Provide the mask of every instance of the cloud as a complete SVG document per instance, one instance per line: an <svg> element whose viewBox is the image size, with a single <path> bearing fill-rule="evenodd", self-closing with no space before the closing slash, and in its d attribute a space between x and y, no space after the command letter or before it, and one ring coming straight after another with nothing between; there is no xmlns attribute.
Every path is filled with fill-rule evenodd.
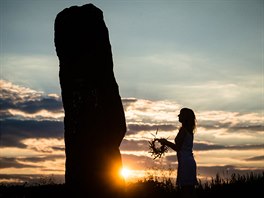
<svg viewBox="0 0 264 198"><path fill-rule="evenodd" d="M264 161L264 155L260 156L257 156L245 159L247 161ZM264 146L261 147L264 148Z"/></svg>
<svg viewBox="0 0 264 198"><path fill-rule="evenodd" d="M209 144L203 143L194 143L193 149L199 151L208 150L223 149L226 147L222 145Z"/></svg>
<svg viewBox="0 0 264 198"><path fill-rule="evenodd" d="M139 122L146 123L150 124L150 123L154 124L154 123L158 124L167 123L174 123L178 120L177 116L178 114L180 109L180 105L176 102L164 100L156 100L136 99L138 100L132 102L127 105L126 106L126 118L128 122Z"/></svg>
<svg viewBox="0 0 264 198"><path fill-rule="evenodd" d="M22 144L23 142L26 146L27 144L27 149L30 149L31 151L35 151L42 154L49 154L60 153L64 153L65 147L63 137L59 138L30 138L22 140Z"/></svg>
<svg viewBox="0 0 264 198"><path fill-rule="evenodd" d="M234 130L244 129L255 130L260 128L258 127L263 127L262 113L252 112L247 113L243 113L235 111L234 112L230 111L200 111L196 113L196 115L198 122L198 126L200 127L204 127L208 129L223 128L230 128Z"/></svg>
<svg viewBox="0 0 264 198"><path fill-rule="evenodd" d="M4 91L0 93L1 111L0 109L2 124L2 137L1 146L16 146L21 148L25 147L22 140L28 138L63 138L63 120L64 114L61 99L57 94L44 94L43 92L37 91L21 86L19 86L7 81L1 80L0 83ZM236 138L235 144L239 144L239 141L243 141L242 145L246 145L246 138L250 140L249 144L253 145L255 140L262 132L263 127L262 118L260 113L245 113L222 111L197 111L196 114L198 122L198 131L197 135L198 141L206 141L214 143L214 145L196 145L196 149L220 149L221 141L225 141L228 137L232 137L238 133L240 138ZM159 134L167 136L176 136L175 132L179 124L177 116L181 107L177 102L165 100L159 100L155 101L143 99L131 98L123 98L122 100L125 111L128 129L126 137L130 136L139 140L143 133L150 131L154 133L159 128ZM230 142L234 138L229 138L228 145ZM135 149L138 147L135 144Z"/></svg>
<svg viewBox="0 0 264 198"><path fill-rule="evenodd" d="M124 167L125 166L127 165L133 167L133 169L150 169L156 167L160 163L156 160L153 160L153 159L147 156L138 155L130 154L122 154L122 159Z"/></svg>
<svg viewBox="0 0 264 198"><path fill-rule="evenodd" d="M25 164L18 162L18 159L17 158L7 157L9 158L5 157L1 157L0 160L0 169L11 168L33 168L40 167L42 166L31 165Z"/></svg>
<svg viewBox="0 0 264 198"><path fill-rule="evenodd" d="M175 155L169 155L165 157L167 161L171 163L172 162L176 162L177 160L177 156Z"/></svg>
<svg viewBox="0 0 264 198"><path fill-rule="evenodd" d="M24 148L27 146L21 141L23 140L31 138L56 138L60 139L63 138L63 133L64 131L63 126L63 122L59 121L53 121L47 120L43 121L29 120L19 120L7 119L2 121L1 122L1 136L0 147L15 147Z"/></svg>
<svg viewBox="0 0 264 198"><path fill-rule="evenodd" d="M226 178L230 178L232 174L236 174L243 175L249 174L251 172L257 174L261 174L263 173L263 169L259 169L245 168L241 169L240 167L231 165L227 165L223 166L209 166L211 167L205 166L198 166L197 168L197 172L198 176L209 177L206 179L211 179L211 177L215 177L217 173L219 176L226 179Z"/></svg>
<svg viewBox="0 0 264 198"><path fill-rule="evenodd" d="M175 125L169 124L142 124L144 123L140 124L135 124L131 123L133 124L128 124L128 128L127 135L134 134L135 134L141 131L149 131L153 132L153 135L157 130L160 131L172 131L176 129L177 127Z"/></svg>
<svg viewBox="0 0 264 198"><path fill-rule="evenodd" d="M1 89L0 98L3 99L11 101L18 102L30 101L38 99L43 95L43 92L39 92L23 86L16 85L8 81L2 80L0 80Z"/></svg>
<svg viewBox="0 0 264 198"><path fill-rule="evenodd" d="M2 89L0 94L1 114L2 119L8 117L14 117L14 116L27 118L28 117L41 119L39 118L43 117L56 119L58 118L62 119L63 115L63 111L62 102L60 97L54 94L44 95L44 93L40 92L24 87L12 84L13 83L2 80L1 79L0 84Z"/></svg>
<svg viewBox="0 0 264 198"><path fill-rule="evenodd" d="M141 124L142 125L138 124L129 124L128 126L129 130L136 131L154 131L158 129L158 130L167 131L175 130L176 128L176 126L174 125L165 125L167 124L157 125Z"/></svg>
<svg viewBox="0 0 264 198"><path fill-rule="evenodd" d="M124 110L126 111L127 110L127 106L128 107L134 103L138 101L137 100L136 98L122 98L122 102Z"/></svg>
<svg viewBox="0 0 264 198"><path fill-rule="evenodd" d="M193 146L193 150L196 151L200 151L219 150L225 150L223 149L230 150L246 150L263 149L264 145L264 144L251 144L237 145L233 145L229 146L209 143L205 143L195 142ZM128 139L123 139L120 149L123 151L148 151L149 149L149 144L147 140L135 140L131 139L127 140Z"/></svg>
<svg viewBox="0 0 264 198"><path fill-rule="evenodd" d="M123 151L144 151L148 150L148 141L144 140L131 140L123 139L122 143L121 144L120 149Z"/></svg>
<svg viewBox="0 0 264 198"><path fill-rule="evenodd" d="M0 147L10 151L15 148L23 153L34 152L40 155L36 157L32 156L24 157L20 155L9 157L7 153L4 158L0 158L5 169L18 167L18 169L24 168L33 169L38 173L42 171L46 172L63 171L62 159L64 158L64 144L63 137L64 129L63 120L64 114L61 99L57 94L48 94L21 86L19 86L7 81L0 81L4 91L0 93L1 111L1 132ZM263 123L262 114L257 112L245 113L234 111L206 111L194 109L196 113L198 124L198 129L195 135L194 150L201 153L201 157L198 161L207 153L201 151L219 152L218 161L212 166L220 164L225 159L227 164L231 164L247 163L240 166L249 170L246 166L259 168L260 166L257 162L263 161L263 156L250 157L255 155L249 152L261 151L264 145L259 137L263 132ZM156 166L159 169L161 165L159 160L153 160L151 156L148 152L148 141L152 138L158 128L158 137L169 137L172 141L176 135L180 124L177 117L182 105L174 101L164 100L151 100L135 98L123 98L122 100L125 111L128 131L120 147L123 163L134 169L142 170L151 169ZM169 152L162 163L164 166L175 165L177 161L175 153ZM231 150L247 157L231 160L226 153ZM38 163L45 164L56 164L58 158L60 163L51 168L45 165L45 167L38 167ZM222 170L227 167L215 167L211 172ZM203 160L205 164L211 163L205 157ZM205 169L203 173L207 174L211 169Z"/></svg>
<svg viewBox="0 0 264 198"><path fill-rule="evenodd" d="M232 150L243 150L258 149L262 149L264 146L264 144L248 145L239 145L231 146L221 145L205 143L194 143L194 150L198 151L215 150L225 149Z"/></svg>
<svg viewBox="0 0 264 198"><path fill-rule="evenodd" d="M29 157L25 157L15 158L18 160L22 162L27 162L36 163L48 161L54 161L58 159L65 159L65 155L48 155L44 156L39 156Z"/></svg>
<svg viewBox="0 0 264 198"><path fill-rule="evenodd" d="M47 156L43 156L25 157L0 157L0 169L11 168L40 168L45 166L39 165L39 163L41 163L49 161L55 161L59 159L65 159L65 155L45 155Z"/></svg>
<svg viewBox="0 0 264 198"><path fill-rule="evenodd" d="M42 119L58 119L62 120L63 116L64 116L61 98L55 94L50 94L46 95L42 92L37 91L21 86L19 86L7 81L1 80L0 83L3 90L0 94L1 110L1 118L12 117L35 119L39 120ZM167 131L176 129L177 120L178 120L177 116L181 105L172 101L160 100L156 101L131 98L123 98L122 100L126 115L126 118L130 131L151 130L158 128L163 131ZM263 128L261 113L245 113L222 111L198 111L197 114L198 126L207 129L211 129L228 128L228 131L261 131Z"/></svg>

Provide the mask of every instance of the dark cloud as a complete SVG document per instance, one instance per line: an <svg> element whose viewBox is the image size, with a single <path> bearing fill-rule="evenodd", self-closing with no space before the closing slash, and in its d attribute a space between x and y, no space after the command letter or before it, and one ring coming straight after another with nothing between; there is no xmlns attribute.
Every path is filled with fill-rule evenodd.
<svg viewBox="0 0 264 198"><path fill-rule="evenodd" d="M243 150L258 149L263 149L264 145L264 144L249 145L247 144L245 145L241 145L229 146L225 146L225 149L236 150Z"/></svg>
<svg viewBox="0 0 264 198"><path fill-rule="evenodd" d="M202 120L204 121L199 121L198 123L198 127L201 127L206 129L209 130L217 129L222 128L229 128L233 125L232 124L231 122L227 122L223 123L222 122L209 120L210 121L206 120Z"/></svg>
<svg viewBox="0 0 264 198"><path fill-rule="evenodd" d="M47 96L36 100L27 101L23 101L19 102L12 100L12 97L3 99L4 98L0 98L1 110L6 110L10 109L17 110L30 114L38 112L42 110L46 110L52 112L62 112L63 110L62 102L60 98L50 97Z"/></svg>
<svg viewBox="0 0 264 198"><path fill-rule="evenodd" d="M193 149L199 151L208 150L223 149L226 147L222 145L215 145L203 143L194 143Z"/></svg>
<svg viewBox="0 0 264 198"><path fill-rule="evenodd" d="M63 112L63 108L62 104L61 97L60 97L53 95L45 95L41 92L38 92L34 90L16 85L6 81L1 81L2 88L0 94L1 118L9 117L11 116L6 113L9 109L21 111L28 114L32 114L38 112L42 110L46 110L50 112Z"/></svg>
<svg viewBox="0 0 264 198"><path fill-rule="evenodd" d="M0 121L4 119L11 118L14 116L8 111L0 109L0 117ZM1 108L1 102L0 104L0 108Z"/></svg>
<svg viewBox="0 0 264 198"><path fill-rule="evenodd" d="M167 124L157 125L141 124L129 124L128 127L129 130L134 131L154 131L154 133L157 129L161 131L171 131L176 129L176 126L175 125Z"/></svg>
<svg viewBox="0 0 264 198"><path fill-rule="evenodd" d="M38 166L25 164L18 162L18 159L17 158L7 157L0 157L0 169L11 168L33 168L40 167L42 166Z"/></svg>
<svg viewBox="0 0 264 198"><path fill-rule="evenodd" d="M16 106L12 100L11 98L0 98L1 111L2 110L6 110L12 108L12 109L16 107Z"/></svg>
<svg viewBox="0 0 264 198"><path fill-rule="evenodd" d="M122 143L121 144L120 149L123 151L144 151L148 150L148 141L144 140L129 140L123 139Z"/></svg>
<svg viewBox="0 0 264 198"><path fill-rule="evenodd" d="M258 149L262 149L264 146L264 145L260 144L254 145L243 145L229 146L205 143L194 143L194 145L193 149L196 151L200 151L217 150L223 149L234 150L243 150ZM149 144L147 140L131 140L123 139L120 149L123 151L148 151L149 149ZM168 160L171 161L175 161L176 159L176 157L168 156Z"/></svg>
<svg viewBox="0 0 264 198"><path fill-rule="evenodd" d="M65 147L63 146L64 147L60 146L61 147L57 146L53 146L52 148L51 146L52 150L57 151L65 151Z"/></svg>
<svg viewBox="0 0 264 198"><path fill-rule="evenodd" d="M198 164L197 169L197 174L208 178L209 179L216 176L216 174L219 174L220 177L225 178L230 178L232 174L234 174L245 175L250 173L261 174L263 173L263 169L255 169L253 170L249 168L246 168L240 169L240 167L232 166L234 165L216 166L199 166Z"/></svg>
<svg viewBox="0 0 264 198"><path fill-rule="evenodd" d="M33 145L27 145L28 148L34 151L41 152L43 154L49 154L47 153L51 154L55 151L65 151L65 146L52 146L48 145L43 147L40 147L36 145L32 146Z"/></svg>
<svg viewBox="0 0 264 198"><path fill-rule="evenodd" d="M153 132L154 135L157 130L158 128L158 131L172 131L176 129L177 127L175 125L169 124L149 125L151 124L128 124L128 128L127 135L134 134L135 134L141 131L149 131Z"/></svg>
<svg viewBox="0 0 264 198"><path fill-rule="evenodd" d="M58 121L44 120L46 121L24 120L18 120L9 119L1 121L1 132L0 147L16 147L25 148L26 146L21 141L25 139L32 138L59 138L59 139L63 138L64 127L63 126L63 122Z"/></svg>
<svg viewBox="0 0 264 198"><path fill-rule="evenodd" d="M7 132L5 135L1 128L0 134L1 138L0 139L0 148L3 147L10 147L25 148L28 146L26 145L20 141L24 139L20 137L15 134L8 134Z"/></svg>
<svg viewBox="0 0 264 198"><path fill-rule="evenodd" d="M64 159L65 157L65 155L49 155L45 156L31 157L15 158L19 160L19 161L26 162L37 163L41 162L50 161L54 161L58 159Z"/></svg>
<svg viewBox="0 0 264 198"><path fill-rule="evenodd" d="M176 162L177 161L177 157L176 154L174 155L170 155L165 157L167 161L172 162Z"/></svg>
<svg viewBox="0 0 264 198"><path fill-rule="evenodd" d="M53 171L59 172L63 172L61 173L65 172L61 169L47 168L41 168L40 170L43 172L51 172L49 171L55 172Z"/></svg>
<svg viewBox="0 0 264 198"><path fill-rule="evenodd" d="M247 161L264 161L264 155L260 156L257 156L245 159Z"/></svg>
<svg viewBox="0 0 264 198"><path fill-rule="evenodd" d="M126 109L133 103L137 102L137 99L135 98L122 98L122 102L124 110L128 110Z"/></svg>
<svg viewBox="0 0 264 198"><path fill-rule="evenodd" d="M52 97L47 97L43 98L39 99L41 100L33 101L26 101L22 103L17 103L16 105L17 109L18 109L24 112L29 113L35 113L41 110L45 110L53 112L61 112L63 109L62 103L61 99L59 99Z"/></svg>
<svg viewBox="0 0 264 198"><path fill-rule="evenodd" d="M194 143L193 149L198 151L215 150L223 149L234 150L243 150L258 149L262 149L264 146L264 144L248 145L241 145L229 146L213 144L201 143Z"/></svg>
<svg viewBox="0 0 264 198"><path fill-rule="evenodd" d="M0 169L11 168L44 168L44 166L40 165L43 162L50 161L54 161L58 159L65 159L65 155L48 155L46 156L28 157L21 157L17 158L13 157L0 157ZM32 164L25 164L28 163L34 163L34 165Z"/></svg>
<svg viewBox="0 0 264 198"><path fill-rule="evenodd" d="M247 123L238 123L234 125L234 124L230 122L224 123L219 122L215 121L203 121L200 123L199 121L198 126L206 129L207 130L211 130L224 128L227 129L228 132L239 132L237 131L244 132L250 132L263 131L264 127L264 125L262 125L259 123L254 124L249 122Z"/></svg>
<svg viewBox="0 0 264 198"><path fill-rule="evenodd" d="M55 95L45 95L41 92L39 92L23 87L16 85L6 81L1 81L2 89L0 93L0 101L1 109L0 113L1 117L0 129L0 147L15 147L24 148L27 146L21 142L28 138L63 138L63 122L57 121L54 119L38 121L34 119L30 120L26 120L23 115L17 116L12 115L8 110L17 110L23 112L27 114L32 114L40 111L45 110L51 113L59 112L63 112L61 98Z"/></svg>
<svg viewBox="0 0 264 198"><path fill-rule="evenodd" d="M133 103L138 101L138 99L134 98L122 98L122 103L127 104Z"/></svg>
<svg viewBox="0 0 264 198"><path fill-rule="evenodd" d="M242 132L246 131L244 132L249 132L254 131L252 132L259 131L263 131L264 127L264 125L257 124L255 125L251 124L247 125L239 124L228 128L228 131L231 132L244 131Z"/></svg>
<svg viewBox="0 0 264 198"><path fill-rule="evenodd" d="M133 167L133 169L143 170L146 169L150 169L158 166L156 165L159 164L159 160L154 160L150 157L146 156L139 155L141 156L130 154L122 154L122 160L124 165L128 164L129 166Z"/></svg>

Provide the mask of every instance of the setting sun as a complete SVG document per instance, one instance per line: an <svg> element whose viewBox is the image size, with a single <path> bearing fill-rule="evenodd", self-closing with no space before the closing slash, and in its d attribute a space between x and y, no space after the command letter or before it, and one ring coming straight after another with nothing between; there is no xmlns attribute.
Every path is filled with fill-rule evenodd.
<svg viewBox="0 0 264 198"><path fill-rule="evenodd" d="M122 168L120 173L126 180L130 175L131 177L131 170L125 167L123 168Z"/></svg>

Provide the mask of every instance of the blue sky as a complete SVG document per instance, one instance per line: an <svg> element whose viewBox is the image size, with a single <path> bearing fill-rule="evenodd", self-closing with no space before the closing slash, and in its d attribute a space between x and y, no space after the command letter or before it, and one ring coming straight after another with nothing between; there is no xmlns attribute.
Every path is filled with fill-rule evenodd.
<svg viewBox="0 0 264 198"><path fill-rule="evenodd" d="M32 150L36 151L35 156L43 156L48 149L53 155L44 155L48 157L61 155L57 159L64 159L61 152L63 132L62 126L63 112L60 100L60 90L58 73L59 67L54 45L54 20L58 12L69 6L92 3L103 11L106 24L109 30L114 62L114 71L126 111L129 132L123 143L124 154L130 159L136 156L145 161L147 157L141 154L145 150L140 145L149 138L149 134L159 125L163 130L160 135L170 136L174 140L178 111L183 105L194 109L198 116L199 129L196 138L197 151L202 150L198 161L201 167L217 167L222 166L263 168L263 133L263 67L264 3L260 0L159 0L132 1L112 0L91 1L35 0L0 0L0 63L1 93L1 131L3 138L0 146L5 153L3 160L26 166L29 169L6 167L0 170L0 174L11 173L24 173L32 171L28 166L35 166L24 159ZM41 149L34 145L38 139L45 142L46 147ZM215 164L211 164L205 159L209 156L216 156ZM14 150L20 154L16 156L10 155ZM63 170L63 160L57 165ZM241 156L237 162L232 160L237 156ZM39 129L46 126L49 131ZM220 156L216 148L222 151ZM46 142L50 137L52 142Z"/></svg>
<svg viewBox="0 0 264 198"><path fill-rule="evenodd" d="M179 1L91 1L104 11L105 20L109 29L115 67L116 78L120 85L120 89L122 97L134 97L150 99L169 99L176 100L189 106L218 109L222 108L240 110L242 105L244 111L259 110L262 87L263 59L263 2L246 0L216 1L201 0L195 1ZM30 1L1 0L1 40L2 78L40 90L50 93L60 93L58 78L58 63L53 44L53 23L57 13L66 7L73 5L81 5L90 1ZM17 59L21 60L20 64L13 64Z"/></svg>

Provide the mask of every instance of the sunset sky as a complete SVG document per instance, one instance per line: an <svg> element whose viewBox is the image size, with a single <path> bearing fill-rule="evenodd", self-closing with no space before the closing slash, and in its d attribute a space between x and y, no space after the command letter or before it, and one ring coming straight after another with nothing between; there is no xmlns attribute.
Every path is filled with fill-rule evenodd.
<svg viewBox="0 0 264 198"><path fill-rule="evenodd" d="M180 125L177 116L182 107L192 108L196 114L198 126L194 142L194 154L197 162L199 178L209 178L217 173L226 174L233 172L244 173L264 170L264 100L263 96L264 12L264 2L260 0L139 0L132 1L124 0L79 1L75 0L0 0L0 111L1 115L0 136L0 182L21 182L51 174L64 176L64 157L63 122L64 112L62 106L59 81L59 67L54 45L54 21L57 14L67 7L92 3L104 12L104 18L109 31L112 48L115 74L124 106L128 130L120 148L124 165L131 171L130 179L159 173L153 170L166 170L161 173L176 178L177 158L172 150L159 160L153 160L148 148L148 142L153 138L152 134L159 128L158 137L165 137L173 141ZM29 177L32 173L37 177Z"/></svg>

